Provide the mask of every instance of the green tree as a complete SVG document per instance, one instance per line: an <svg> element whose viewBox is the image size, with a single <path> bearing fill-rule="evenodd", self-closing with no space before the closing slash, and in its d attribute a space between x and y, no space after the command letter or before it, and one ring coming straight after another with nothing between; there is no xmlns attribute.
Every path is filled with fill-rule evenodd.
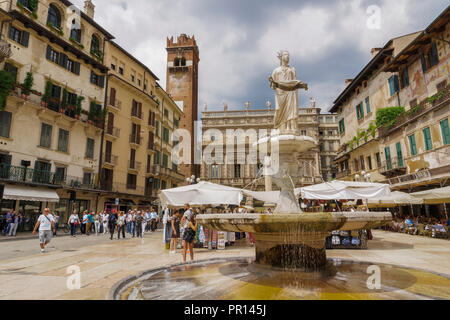
<svg viewBox="0 0 450 320"><path fill-rule="evenodd" d="M29 96L31 92L31 90L33 86L34 80L32 72L27 72L26 77L23 84L22 85L23 89L22 90L22 94L24 94L27 96Z"/></svg>
<svg viewBox="0 0 450 320"><path fill-rule="evenodd" d="M12 75L8 72L4 70L0 70L0 110L4 110L6 107L7 98L10 93L14 88L14 79Z"/></svg>

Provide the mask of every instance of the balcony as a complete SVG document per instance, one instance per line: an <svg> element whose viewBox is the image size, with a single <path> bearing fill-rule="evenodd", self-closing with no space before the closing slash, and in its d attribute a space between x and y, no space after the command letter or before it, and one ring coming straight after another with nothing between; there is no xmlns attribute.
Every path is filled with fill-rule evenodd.
<svg viewBox="0 0 450 320"><path fill-rule="evenodd" d="M139 137L133 134L131 134L130 137L129 142L132 144L139 146L141 146L143 141L143 137Z"/></svg>
<svg viewBox="0 0 450 320"><path fill-rule="evenodd" d="M120 100L116 99L113 101L109 101L108 106L112 107L119 111L122 109L122 102Z"/></svg>
<svg viewBox="0 0 450 320"><path fill-rule="evenodd" d="M141 169L141 162L134 161L130 161L129 159L128 164L128 169L130 170L139 172Z"/></svg>
<svg viewBox="0 0 450 320"><path fill-rule="evenodd" d="M345 170L337 172L336 177L338 179L346 177L351 175L351 171L349 170Z"/></svg>
<svg viewBox="0 0 450 320"><path fill-rule="evenodd" d="M119 138L120 136L120 129L115 127L108 127L105 132L105 134L115 139Z"/></svg>
<svg viewBox="0 0 450 320"><path fill-rule="evenodd" d="M0 40L0 62L2 62L6 59L10 57L11 57L12 53L10 46L5 40L1 39Z"/></svg>
<svg viewBox="0 0 450 320"><path fill-rule="evenodd" d="M393 158L389 161L383 161L381 167L379 168L379 172L383 175L389 177L393 177L401 175L403 175L406 173L407 169L404 159L401 159Z"/></svg>
<svg viewBox="0 0 450 320"><path fill-rule="evenodd" d="M147 167L146 174L149 175L158 176L160 174L161 170L160 171L161 167L162 166L156 165L152 165Z"/></svg>
<svg viewBox="0 0 450 320"><path fill-rule="evenodd" d="M29 169L22 167L15 166L3 164L0 164L0 180L3 180L13 182L18 182L34 184L55 185L61 185L63 181L63 177L59 177L55 173L48 171Z"/></svg>
<svg viewBox="0 0 450 320"><path fill-rule="evenodd" d="M136 111L132 111L131 113L131 117L139 120L143 120L143 117L142 112Z"/></svg>
<svg viewBox="0 0 450 320"><path fill-rule="evenodd" d="M66 187L70 188L85 189L95 189L95 187L94 178L88 178L90 179L85 178L66 176L62 182L61 184Z"/></svg>
<svg viewBox="0 0 450 320"><path fill-rule="evenodd" d="M118 156L107 153L106 152L103 156L105 164L112 166L116 166L118 163Z"/></svg>

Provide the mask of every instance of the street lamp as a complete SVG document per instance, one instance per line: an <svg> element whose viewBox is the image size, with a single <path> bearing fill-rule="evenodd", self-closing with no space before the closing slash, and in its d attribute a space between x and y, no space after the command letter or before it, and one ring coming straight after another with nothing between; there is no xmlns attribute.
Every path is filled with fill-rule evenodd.
<svg viewBox="0 0 450 320"><path fill-rule="evenodd" d="M196 178L195 174L194 176L193 174L190 178L188 177L187 176L186 181L188 185L192 185L200 182L201 180L200 178Z"/></svg>

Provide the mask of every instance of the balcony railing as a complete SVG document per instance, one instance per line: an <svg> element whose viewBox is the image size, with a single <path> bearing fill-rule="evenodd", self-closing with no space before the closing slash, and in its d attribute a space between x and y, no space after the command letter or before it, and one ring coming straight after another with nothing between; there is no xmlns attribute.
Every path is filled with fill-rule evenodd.
<svg viewBox="0 0 450 320"><path fill-rule="evenodd" d="M109 153L105 153L103 159L104 157L104 162L107 164L112 165L114 166L118 164L118 156Z"/></svg>
<svg viewBox="0 0 450 320"><path fill-rule="evenodd" d="M130 143L136 144L137 145L141 145L143 141L143 137L139 137L135 135L131 134L129 139Z"/></svg>
<svg viewBox="0 0 450 320"><path fill-rule="evenodd" d="M141 162L134 161L130 161L129 159L128 164L128 169L130 170L139 171L141 170L141 166L142 166Z"/></svg>
<svg viewBox="0 0 450 320"><path fill-rule="evenodd" d="M111 102L112 101L109 101L108 105L113 107L117 109L117 110L121 110L121 108L122 104L120 100L116 99L115 100Z"/></svg>
<svg viewBox="0 0 450 320"><path fill-rule="evenodd" d="M115 138L119 138L120 136L120 129L115 127L107 127L106 134L107 134Z"/></svg>
<svg viewBox="0 0 450 320"><path fill-rule="evenodd" d="M338 179L346 177L351 175L351 171L349 170L345 170L337 172L336 177Z"/></svg>
<svg viewBox="0 0 450 320"><path fill-rule="evenodd" d="M5 180L16 182L20 182L42 184L59 185L63 179L58 177L54 172L46 171L42 170L28 169L28 168L9 165L4 164L0 164L0 179Z"/></svg>
<svg viewBox="0 0 450 320"><path fill-rule="evenodd" d="M380 173L384 175L395 175L404 174L406 171L406 165L404 159L400 158L400 159L396 158L392 158L389 162L389 160L383 161L381 166L379 169Z"/></svg>
<svg viewBox="0 0 450 320"><path fill-rule="evenodd" d="M66 176L61 184L67 187L74 188L79 188L94 189L95 187L94 178L88 178L82 177L84 178L70 176Z"/></svg>

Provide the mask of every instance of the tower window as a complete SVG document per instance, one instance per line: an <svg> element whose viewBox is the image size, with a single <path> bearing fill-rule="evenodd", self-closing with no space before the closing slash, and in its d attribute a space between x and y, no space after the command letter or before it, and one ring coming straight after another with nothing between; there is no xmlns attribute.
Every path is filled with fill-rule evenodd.
<svg viewBox="0 0 450 320"><path fill-rule="evenodd" d="M181 60L181 66L186 66L186 59L183 57Z"/></svg>

